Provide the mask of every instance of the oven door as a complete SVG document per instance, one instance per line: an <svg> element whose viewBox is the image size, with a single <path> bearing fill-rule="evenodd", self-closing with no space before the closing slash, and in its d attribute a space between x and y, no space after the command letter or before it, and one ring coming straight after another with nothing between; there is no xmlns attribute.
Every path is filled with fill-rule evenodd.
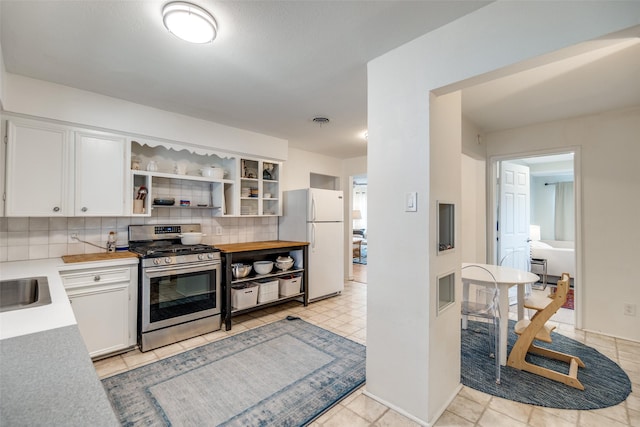
<svg viewBox="0 0 640 427"><path fill-rule="evenodd" d="M146 332L221 313L221 297L220 293L221 277L221 262L208 263L200 262L196 264L183 266L149 267L144 269L142 274L141 311L141 332Z"/></svg>

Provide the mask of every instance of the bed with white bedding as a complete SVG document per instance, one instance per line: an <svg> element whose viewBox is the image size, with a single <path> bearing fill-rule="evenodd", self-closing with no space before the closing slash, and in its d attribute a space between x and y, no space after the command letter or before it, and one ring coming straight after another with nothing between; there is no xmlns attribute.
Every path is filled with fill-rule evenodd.
<svg viewBox="0 0 640 427"><path fill-rule="evenodd" d="M575 277L575 250L573 241L534 241L530 242L531 254L531 258L541 258L547 260L547 272L548 276L555 276L560 277L563 272L569 273L572 278Z"/></svg>

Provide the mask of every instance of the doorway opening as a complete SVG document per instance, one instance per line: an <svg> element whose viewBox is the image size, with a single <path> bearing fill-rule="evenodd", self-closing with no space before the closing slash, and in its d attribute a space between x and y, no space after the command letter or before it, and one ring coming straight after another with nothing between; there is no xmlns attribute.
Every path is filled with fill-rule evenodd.
<svg viewBox="0 0 640 427"><path fill-rule="evenodd" d="M353 279L355 281L366 283L366 275L368 260L368 245L367 234L368 230L367 221L367 175L358 175L353 177L353 183L351 191L352 203L352 257Z"/></svg>
<svg viewBox="0 0 640 427"><path fill-rule="evenodd" d="M536 273L541 279L527 291L546 293L553 292L557 281L563 272L569 273L572 279L572 288L567 302L553 320L574 326L576 317L575 294L578 289L576 262L578 220L577 216L579 200L576 189L575 152L568 152L497 159L492 162L494 181L492 185L495 200L492 219L495 246L490 250L494 262ZM509 299L516 302L515 288Z"/></svg>

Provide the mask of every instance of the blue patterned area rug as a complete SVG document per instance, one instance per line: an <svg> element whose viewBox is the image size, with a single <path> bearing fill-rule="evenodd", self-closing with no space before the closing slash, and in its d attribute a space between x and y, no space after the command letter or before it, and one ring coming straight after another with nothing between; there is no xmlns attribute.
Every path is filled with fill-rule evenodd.
<svg viewBox="0 0 640 427"><path fill-rule="evenodd" d="M483 392L518 402L552 408L586 410L602 408L616 405L625 400L631 391L631 382L625 372L614 362L596 350L572 339L553 332L551 344L536 342L537 345L577 356L585 363L585 368L579 368L578 378L586 389L582 391L544 377L503 365L501 372L501 384L495 384L495 360L488 357L489 351L487 323L469 321L469 328L462 331L461 366L461 381L464 385ZM564 373L568 373L568 364L533 355L528 354L526 360L531 363L549 368ZM513 331L515 321L509 321L508 352L515 343L517 336Z"/></svg>
<svg viewBox="0 0 640 427"><path fill-rule="evenodd" d="M367 265L367 256L365 255L362 257L355 257L353 258L353 262L354 264L358 264Z"/></svg>
<svg viewBox="0 0 640 427"><path fill-rule="evenodd" d="M353 257L353 262L354 264L358 264L367 265L367 261L368 249L367 245L363 245L361 248L361 252L360 257Z"/></svg>
<svg viewBox="0 0 640 427"><path fill-rule="evenodd" d="M103 380L103 386L122 425L185 426L301 426L309 423L365 383L365 347L345 338L296 318L291 318L248 331Z"/></svg>

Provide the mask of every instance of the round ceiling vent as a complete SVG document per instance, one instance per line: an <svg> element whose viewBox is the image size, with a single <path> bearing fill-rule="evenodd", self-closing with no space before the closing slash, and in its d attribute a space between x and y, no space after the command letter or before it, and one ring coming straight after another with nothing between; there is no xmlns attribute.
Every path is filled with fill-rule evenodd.
<svg viewBox="0 0 640 427"><path fill-rule="evenodd" d="M326 117L315 117L311 120L315 123L319 123L320 125L329 123L330 121L330 119Z"/></svg>

